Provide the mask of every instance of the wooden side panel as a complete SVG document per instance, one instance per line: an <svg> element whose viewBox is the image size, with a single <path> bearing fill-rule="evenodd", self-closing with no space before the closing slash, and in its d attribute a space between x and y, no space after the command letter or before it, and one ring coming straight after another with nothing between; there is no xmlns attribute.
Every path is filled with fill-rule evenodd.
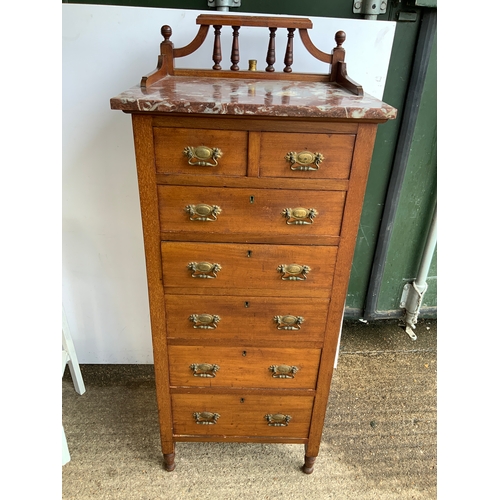
<svg viewBox="0 0 500 500"><path fill-rule="evenodd" d="M137 169L142 219L149 298L155 374L157 380L165 380L164 384L157 384L157 396L162 447L163 454L169 454L174 452L174 445L172 437L172 423L171 404L168 381L169 377L167 361L168 357L166 335L166 325L160 249L159 243L160 235L160 229L156 183L153 137L150 116L142 115L132 115Z"/></svg>
<svg viewBox="0 0 500 500"><path fill-rule="evenodd" d="M331 380L340 331L343 312L356 240L370 164L377 128L377 124L360 124L353 157L350 187L347 197L337 264L334 277L334 287L328 317L324 348L322 354L318 377L317 396L314 403L311 430L307 447L307 456L316 457L319 451Z"/></svg>
<svg viewBox="0 0 500 500"><path fill-rule="evenodd" d="M273 348L242 347L183 346L171 345L169 350L170 382L172 386L213 387L236 387L282 389L316 389L317 372L321 351L320 349ZM273 373L269 368L274 365L279 366L284 365L297 367L298 371L289 378L274 378ZM219 366L213 377L195 376L191 365L206 364Z"/></svg>

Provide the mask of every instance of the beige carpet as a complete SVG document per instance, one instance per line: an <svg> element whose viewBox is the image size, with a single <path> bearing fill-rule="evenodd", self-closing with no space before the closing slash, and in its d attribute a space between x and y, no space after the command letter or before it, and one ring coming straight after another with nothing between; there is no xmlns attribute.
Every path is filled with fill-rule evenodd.
<svg viewBox="0 0 500 500"><path fill-rule="evenodd" d="M436 355L437 321L420 319L416 332L419 339L412 341L396 321L379 321L369 324L345 322L338 365L333 378L322 443L313 474L307 476L301 472L304 450L302 445L285 445L222 443L178 443L176 449L176 470L170 474L163 470L156 407L153 367L148 365L81 365L87 391L82 397L75 393L68 368L63 378L63 421L72 460L62 468L63 500L103 499L122 500L188 499L193 500L271 499L404 500L436 499L436 491Z"/></svg>

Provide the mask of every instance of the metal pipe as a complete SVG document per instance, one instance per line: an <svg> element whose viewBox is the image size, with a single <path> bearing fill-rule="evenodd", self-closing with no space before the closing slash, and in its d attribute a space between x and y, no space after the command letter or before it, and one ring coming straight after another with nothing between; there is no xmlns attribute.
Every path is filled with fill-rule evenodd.
<svg viewBox="0 0 500 500"><path fill-rule="evenodd" d="M435 248L437 243L437 211L435 211L432 221L422 259L415 283L418 286L423 286L427 279L431 263L434 253Z"/></svg>
<svg viewBox="0 0 500 500"><path fill-rule="evenodd" d="M366 299L364 314L364 319L371 320L381 316L377 312L377 306L386 262L401 192L409 157L429 61L436 31L436 21L437 17L435 9L424 9L409 86L405 103L404 111L390 179L375 252Z"/></svg>
<svg viewBox="0 0 500 500"><path fill-rule="evenodd" d="M405 316L404 320L406 325L406 333L414 340L418 339L413 331L416 326L424 294L428 289L427 279L430 267L436 246L437 242L437 209L435 208L433 217L418 270L416 279L411 283L405 285L405 290L403 294L406 298L403 303L405 308Z"/></svg>

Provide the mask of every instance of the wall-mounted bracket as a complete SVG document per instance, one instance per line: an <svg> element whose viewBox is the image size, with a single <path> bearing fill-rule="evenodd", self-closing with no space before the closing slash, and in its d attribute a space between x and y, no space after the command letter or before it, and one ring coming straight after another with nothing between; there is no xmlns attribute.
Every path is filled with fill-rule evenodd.
<svg viewBox="0 0 500 500"><path fill-rule="evenodd" d="M213 8L214 7L219 11L229 11L229 8L237 8L241 6L241 0L208 0L208 6Z"/></svg>
<svg viewBox="0 0 500 500"><path fill-rule="evenodd" d="M354 0L353 5L353 13L364 14L366 19L376 19L378 15L386 13L387 7L387 0Z"/></svg>

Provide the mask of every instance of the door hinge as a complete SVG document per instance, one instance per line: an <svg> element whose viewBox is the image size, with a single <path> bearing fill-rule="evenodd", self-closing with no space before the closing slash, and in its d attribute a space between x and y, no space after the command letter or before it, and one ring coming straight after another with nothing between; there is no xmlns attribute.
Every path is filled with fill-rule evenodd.
<svg viewBox="0 0 500 500"><path fill-rule="evenodd" d="M387 0L354 0L353 5L353 13L364 14L366 19L376 19L377 16L381 14L385 14L387 9Z"/></svg>
<svg viewBox="0 0 500 500"><path fill-rule="evenodd" d="M229 8L237 8L241 6L241 0L208 0L208 7L214 7L219 11L229 11Z"/></svg>

